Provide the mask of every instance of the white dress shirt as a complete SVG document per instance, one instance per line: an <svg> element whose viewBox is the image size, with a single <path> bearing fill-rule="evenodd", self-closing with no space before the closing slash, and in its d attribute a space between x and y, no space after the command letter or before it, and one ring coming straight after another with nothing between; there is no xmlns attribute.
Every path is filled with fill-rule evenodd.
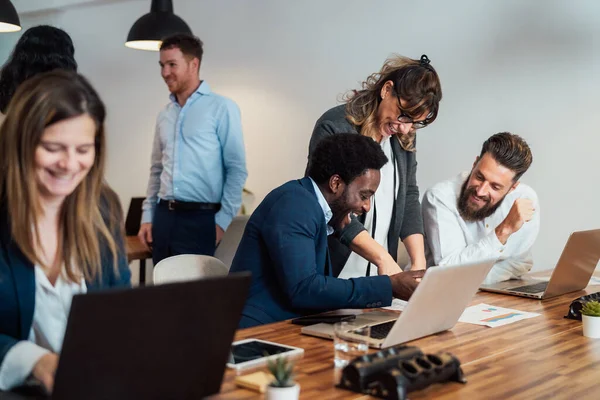
<svg viewBox="0 0 600 400"><path fill-rule="evenodd" d="M49 281L43 269L35 265L35 303L33 320L28 339L19 342L8 351L0 367L0 390L8 390L22 384L31 373L35 365L41 357L50 352L58 354L61 350L72 298L75 294L86 293L87 289L84 278L77 284L64 279L61 273L53 286Z"/></svg>
<svg viewBox="0 0 600 400"><path fill-rule="evenodd" d="M426 247L427 265L455 265L494 259L496 262L484 282L488 284L519 277L529 271L533 264L531 248L538 235L540 220L540 210L537 195L533 189L522 183L506 196L499 208L489 217L477 222L467 222L460 216L457 206L457 202L462 185L468 177L469 172L463 172L454 179L442 182L427 190L422 201L423 220L426 237ZM535 211L531 220L510 236L505 245L500 242L494 230L507 216L514 202L517 198L527 198L533 201Z"/></svg>
<svg viewBox="0 0 600 400"><path fill-rule="evenodd" d="M328 224L332 217L332 211L330 207L320 189L316 183L313 179L309 177L313 185L318 202L323 211L324 215L325 222L327 225L327 234L328 236L334 233L334 228L329 225Z"/></svg>
<svg viewBox="0 0 600 400"><path fill-rule="evenodd" d="M365 217L364 226L370 236L372 236L377 243L381 244L386 249L388 249L388 234L394 209L394 202L397 195L397 187L394 183L394 173L396 173L396 181L400 180L398 173L394 168L395 162L389 137L382 139L380 144L383 151L389 161L380 170L381 177L379 186L376 192L371 199L371 208ZM338 277L346 279L366 276L368 261L356 253L351 252L343 268ZM378 270L376 265L371 265L370 272L370 276L378 275ZM377 219L375 227L374 238L373 235L373 221L376 208Z"/></svg>

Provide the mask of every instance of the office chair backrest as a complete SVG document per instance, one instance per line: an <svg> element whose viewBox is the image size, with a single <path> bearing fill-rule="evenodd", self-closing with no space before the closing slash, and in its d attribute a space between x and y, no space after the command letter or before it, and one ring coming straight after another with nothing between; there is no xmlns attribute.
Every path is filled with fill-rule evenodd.
<svg viewBox="0 0 600 400"><path fill-rule="evenodd" d="M127 236L136 236L140 228L141 219L142 213L142 204L146 197L132 197L130 203L127 214L125 224L125 230Z"/></svg>
<svg viewBox="0 0 600 400"><path fill-rule="evenodd" d="M174 282L188 281L195 280L206 277L223 276L228 275L228 269L221 261L214 257L203 255L184 254L170 257L162 260L154 266L153 279L155 285Z"/></svg>
<svg viewBox="0 0 600 400"><path fill-rule="evenodd" d="M242 215L240 216L236 216L224 234L221 241L215 251L215 257L222 261L229 270L238 247L244 232L245 228L250 216L246 215Z"/></svg>

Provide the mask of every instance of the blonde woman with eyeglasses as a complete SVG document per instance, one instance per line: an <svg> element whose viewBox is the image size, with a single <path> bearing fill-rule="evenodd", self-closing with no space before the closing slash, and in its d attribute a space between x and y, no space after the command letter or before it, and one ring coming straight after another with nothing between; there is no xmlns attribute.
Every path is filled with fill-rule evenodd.
<svg viewBox="0 0 600 400"><path fill-rule="evenodd" d="M329 247L334 274L342 278L348 278L381 274L391 275L401 271L396 261L400 238L404 244L411 261L411 270L425 269L426 264L424 250L423 226L416 175L416 131L433 123L437 116L442 95L440 80L428 57L424 54L419 60L395 55L387 59L380 71L369 76L363 83L361 89L352 91L345 96L346 103L329 110L317 120L309 145L309 157L323 138L340 133L354 133L368 136L379 143L390 161L381 169L381 183L369 205L350 214L345 228L329 237Z"/></svg>

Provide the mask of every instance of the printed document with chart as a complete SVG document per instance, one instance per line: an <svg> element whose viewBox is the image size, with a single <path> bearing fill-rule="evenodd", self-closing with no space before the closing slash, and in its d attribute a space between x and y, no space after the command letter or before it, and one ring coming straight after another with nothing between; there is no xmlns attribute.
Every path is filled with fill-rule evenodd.
<svg viewBox="0 0 600 400"><path fill-rule="evenodd" d="M505 325L522 320L538 316L541 314L535 313L527 312L506 308L493 306L483 303L466 308L458 321L461 322L487 326L490 327L496 327Z"/></svg>

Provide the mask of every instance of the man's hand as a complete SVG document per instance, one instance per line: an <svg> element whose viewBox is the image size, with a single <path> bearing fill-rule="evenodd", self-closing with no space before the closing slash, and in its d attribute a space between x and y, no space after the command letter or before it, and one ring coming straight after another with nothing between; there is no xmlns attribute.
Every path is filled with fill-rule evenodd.
<svg viewBox="0 0 600 400"><path fill-rule="evenodd" d="M400 266L393 259L388 253L387 256L381 262L377 264L378 271L378 275L387 275L391 276L402 272Z"/></svg>
<svg viewBox="0 0 600 400"><path fill-rule="evenodd" d="M329 224L334 230L334 231L339 233L341 231L351 222L351 214L347 214L340 218L329 220Z"/></svg>
<svg viewBox="0 0 600 400"><path fill-rule="evenodd" d="M217 223L216 228L216 241L215 246L219 244L224 234L224 231Z"/></svg>
<svg viewBox="0 0 600 400"><path fill-rule="evenodd" d="M531 220L535 211L532 200L524 198L520 198L515 200L507 216L501 224L496 227L495 231L500 243L505 244L510 236L521 228L525 222L527 222Z"/></svg>
<svg viewBox="0 0 600 400"><path fill-rule="evenodd" d="M392 287L393 296L400 299L405 300L409 300L412 294L418 285L417 279L419 279L423 277L425 273L425 270L420 270L416 271L407 271L403 272L390 276Z"/></svg>
<svg viewBox="0 0 600 400"><path fill-rule="evenodd" d="M41 357L35 365L32 371L32 375L37 379L45 386L49 393L53 391L54 380L59 358L57 354L53 353L48 353Z"/></svg>
<svg viewBox="0 0 600 400"><path fill-rule="evenodd" d="M137 235L141 242L151 249L153 241L152 234L152 223L142 223L139 230L138 235Z"/></svg>

